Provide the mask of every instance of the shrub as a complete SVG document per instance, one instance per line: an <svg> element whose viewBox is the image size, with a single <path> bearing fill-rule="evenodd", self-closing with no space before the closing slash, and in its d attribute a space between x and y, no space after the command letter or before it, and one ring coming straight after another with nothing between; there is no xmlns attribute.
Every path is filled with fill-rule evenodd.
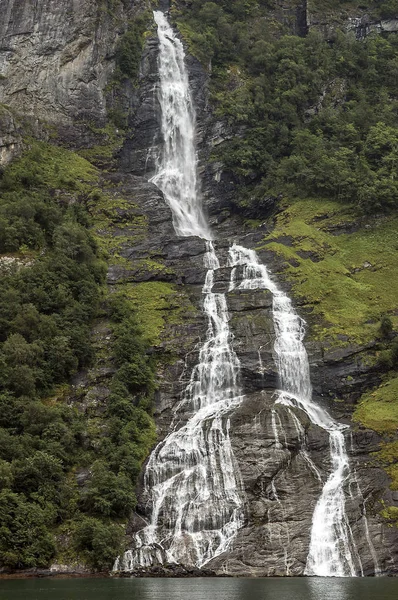
<svg viewBox="0 0 398 600"><path fill-rule="evenodd" d="M111 569L116 558L120 553L122 549L123 528L115 524L107 524L91 517L83 517L75 526L74 537L74 546L76 551L81 554L86 563L94 569L98 569L103 571Z"/></svg>
<svg viewBox="0 0 398 600"><path fill-rule="evenodd" d="M22 495L16 494L8 490L3 490L0 494L0 564L13 568L28 567L46 567L55 554L55 545L53 537L47 528L52 521L52 514L38 505L26 502Z"/></svg>
<svg viewBox="0 0 398 600"><path fill-rule="evenodd" d="M135 506L136 501L133 486L131 480L122 473L115 475L104 462L97 461L93 466L92 471L92 476L82 494L81 501L81 505L84 510L89 513L96 516L113 517L128 517Z"/></svg>

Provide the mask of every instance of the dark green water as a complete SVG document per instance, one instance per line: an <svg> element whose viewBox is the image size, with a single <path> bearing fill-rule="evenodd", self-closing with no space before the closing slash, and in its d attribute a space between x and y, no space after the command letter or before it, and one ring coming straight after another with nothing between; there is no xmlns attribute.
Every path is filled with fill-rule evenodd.
<svg viewBox="0 0 398 600"><path fill-rule="evenodd" d="M197 579L127 579L123 580L101 579L48 580L22 580L0 581L0 600L6 600L398 600L398 578L362 579L295 578L273 579L247 579L199 578Z"/></svg>

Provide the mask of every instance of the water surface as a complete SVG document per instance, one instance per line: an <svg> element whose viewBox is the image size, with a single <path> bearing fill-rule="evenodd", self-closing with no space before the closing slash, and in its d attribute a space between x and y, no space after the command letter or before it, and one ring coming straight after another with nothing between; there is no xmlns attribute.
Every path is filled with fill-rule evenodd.
<svg viewBox="0 0 398 600"><path fill-rule="evenodd" d="M192 579L116 579L14 580L0 581L0 600L6 600L398 600L398 579L390 578L271 578L264 579L194 578Z"/></svg>

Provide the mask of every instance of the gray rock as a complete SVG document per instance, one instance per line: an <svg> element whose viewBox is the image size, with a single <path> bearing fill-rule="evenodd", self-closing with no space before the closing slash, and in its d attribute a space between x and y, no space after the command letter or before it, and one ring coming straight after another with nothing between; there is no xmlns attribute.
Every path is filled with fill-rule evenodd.
<svg viewBox="0 0 398 600"><path fill-rule="evenodd" d="M6 166L11 160L19 155L22 149L22 128L15 118L11 111L0 105L0 168ZM1 78L0 80L0 87L1 85Z"/></svg>

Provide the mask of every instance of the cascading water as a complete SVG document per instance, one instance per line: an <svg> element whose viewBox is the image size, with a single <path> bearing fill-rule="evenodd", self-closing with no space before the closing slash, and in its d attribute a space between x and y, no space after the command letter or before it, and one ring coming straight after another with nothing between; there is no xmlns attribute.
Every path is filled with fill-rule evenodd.
<svg viewBox="0 0 398 600"><path fill-rule="evenodd" d="M164 151L152 181L163 191L165 198L172 210L176 234L184 236L196 235L207 240L204 260L207 273L203 288L204 310L208 323L206 340L199 352L199 361L193 371L179 407L192 413L185 425L169 434L155 449L151 455L145 473L145 489L151 505L151 522L135 535L132 548L116 561L115 570L131 571L138 568L171 562L201 566L225 550L243 523L243 504L239 470L234 459L229 436L229 414L242 400L239 384L239 362L232 348L228 322L229 318L225 294L212 292L214 271L220 267L197 195L194 115L185 65L183 47L161 12L154 12L160 43L159 65L160 89L159 97L162 110L162 130L164 137Z"/></svg>
<svg viewBox="0 0 398 600"><path fill-rule="evenodd" d="M266 267L260 264L256 252L234 244L230 250L230 263L235 269L240 265L243 271L239 285L235 273L231 276L232 289L237 286L241 289L268 289L273 294L273 314L276 337L275 344L275 351L281 387L276 403L282 404L290 409L295 407L304 411L312 422L328 432L330 441L330 454L332 471L323 487L322 493L314 511L310 545L305 574L323 576L356 576L356 570L353 555L357 553L345 510L345 501L344 486L350 475L349 464L345 444L344 431L347 427L334 421L327 411L313 403L308 360L303 341L306 325L293 309L290 299L280 290L270 278ZM307 454L303 454L306 460L319 478L319 472ZM296 427L300 427L296 417L293 421Z"/></svg>
<svg viewBox="0 0 398 600"><path fill-rule="evenodd" d="M157 10L153 16L158 27L159 47L160 48L158 62L160 81L159 98L162 120L161 126L164 139L163 153L158 162L156 175L150 180L163 191L166 200L172 210L174 227L178 236L196 236L206 239L211 239L211 234L198 199L197 188L195 132L195 116L189 84L187 71L184 61L185 55L182 43L176 36L163 13Z"/></svg>
<svg viewBox="0 0 398 600"><path fill-rule="evenodd" d="M131 549L116 561L114 569L129 571L169 562L201 566L226 550L243 523L243 491L229 436L229 414L243 401L239 385L240 363L232 347L226 295L212 292L214 271L220 267L212 242L212 237L200 205L197 190L195 139L195 118L182 46L163 13L155 11L160 47L158 63L160 78L159 99L162 111L163 152L152 180L162 191L172 211L176 234L183 236L198 236L206 240L205 264L207 272L203 288L204 310L208 324L206 339L199 353L199 361L192 372L189 383L177 408L191 414L185 424L168 435L155 449L149 459L144 478L145 493L151 510L151 522L134 536ZM269 277L266 267L260 264L254 251L235 245L230 248L231 281L229 289L269 289L273 296L273 314L276 337L274 348L281 386L276 403L289 414L302 445L301 455L318 480L322 482L321 474L311 459L305 445L305 431L293 409L301 409L313 423L328 432L330 443L331 472L325 483L313 516L310 545L305 574L327 576L353 576L362 569L346 514L344 486L350 476L344 433L346 426L337 423L327 412L312 401L308 359L303 343L305 324L295 312L289 299ZM278 412L274 408L271 415L276 447L281 449L279 430L282 426ZM273 497L281 504L275 485L272 480ZM287 548L284 548L287 575L289 573ZM289 543L289 531L286 525L286 539ZM243 273L238 282L238 268Z"/></svg>
<svg viewBox="0 0 398 600"><path fill-rule="evenodd" d="M145 487L152 504L152 515L150 524L136 535L134 549L126 552L123 558L118 560L115 569L129 571L158 563L171 562L201 566L225 550L243 522L243 513L239 472L235 462L230 442L228 413L242 401L238 384L239 362L231 347L225 294L212 293L214 269L220 267L212 243L207 241L206 265L208 269L203 289L205 314L209 320L206 341L199 352L199 363L194 369L180 406L193 411L193 415L184 426L171 433L155 449L151 455L145 473Z"/></svg>

